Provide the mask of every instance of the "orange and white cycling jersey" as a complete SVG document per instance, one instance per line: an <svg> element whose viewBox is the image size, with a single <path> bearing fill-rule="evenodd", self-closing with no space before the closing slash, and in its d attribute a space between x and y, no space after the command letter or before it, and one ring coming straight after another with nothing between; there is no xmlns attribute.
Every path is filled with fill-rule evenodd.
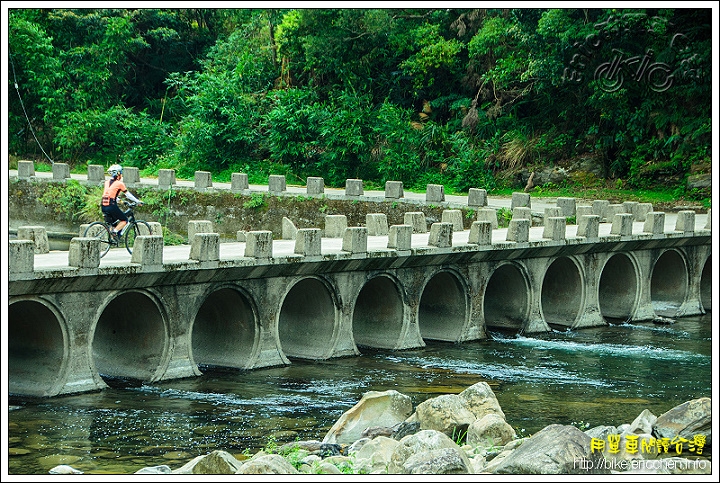
<svg viewBox="0 0 720 483"><path fill-rule="evenodd" d="M105 186L104 191L102 199L102 206L107 206L117 203L117 197L119 193L127 191L125 184L120 180L105 180Z"/></svg>

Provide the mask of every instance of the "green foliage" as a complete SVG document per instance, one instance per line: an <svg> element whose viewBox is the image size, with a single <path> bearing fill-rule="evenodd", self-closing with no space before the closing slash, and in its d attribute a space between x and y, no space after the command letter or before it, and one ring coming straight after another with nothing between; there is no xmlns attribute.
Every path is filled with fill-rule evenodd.
<svg viewBox="0 0 720 483"><path fill-rule="evenodd" d="M70 221L94 221L101 217L100 204L101 191L98 188L90 190L75 180L70 179L65 183L50 184L40 197L39 201L50 209L59 216Z"/></svg>
<svg viewBox="0 0 720 483"><path fill-rule="evenodd" d="M498 226L500 228L504 228L508 227L512 218L512 210L502 207L497 210Z"/></svg>
<svg viewBox="0 0 720 483"><path fill-rule="evenodd" d="M248 209L261 208L266 206L266 201L264 195L260 193L255 192L250 195L250 199L243 203L243 208Z"/></svg>

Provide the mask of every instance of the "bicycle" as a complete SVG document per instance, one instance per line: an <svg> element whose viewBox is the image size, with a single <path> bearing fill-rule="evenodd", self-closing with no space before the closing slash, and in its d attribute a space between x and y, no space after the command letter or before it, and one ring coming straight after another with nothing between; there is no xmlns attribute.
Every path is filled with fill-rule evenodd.
<svg viewBox="0 0 720 483"><path fill-rule="evenodd" d="M149 224L143 220L136 220L133 208L138 204L133 202L126 202L128 209L123 211L129 220L119 235L113 235L113 229L117 224L119 220L110 223L107 215L104 215L105 220L93 222L87 227L84 233L84 237L97 238L100 242L100 255L102 259L109 251L111 247L120 247L123 242L128 253L132 254L132 249L137 237L143 235L152 235L152 230Z"/></svg>

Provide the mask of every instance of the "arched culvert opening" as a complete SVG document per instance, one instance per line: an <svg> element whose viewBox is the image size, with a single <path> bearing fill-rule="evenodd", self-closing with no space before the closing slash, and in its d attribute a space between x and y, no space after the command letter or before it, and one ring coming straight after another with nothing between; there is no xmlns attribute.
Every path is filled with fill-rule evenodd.
<svg viewBox="0 0 720 483"><path fill-rule="evenodd" d="M124 385L131 383L150 381L154 378L161 363L167 346L167 337L163 317L157 305L148 295L138 292L126 292L113 299L104 309L97 323L94 334L92 347L94 363L98 372L108 385Z"/></svg>
<svg viewBox="0 0 720 483"><path fill-rule="evenodd" d="M602 270L600 278L598 295L601 314L604 318L627 320L632 316L636 304L638 291L636 270L631 260L625 254L615 254L608 260Z"/></svg>
<svg viewBox="0 0 720 483"><path fill-rule="evenodd" d="M685 262L678 252L672 250L668 250L660 256L653 267L651 281L651 298L653 309L658 316L673 317L677 316L678 310L684 301L688 288L688 273Z"/></svg>
<svg viewBox="0 0 720 483"><path fill-rule="evenodd" d="M357 298L353 314L353 337L357 346L364 347L391 349L396 348L402 332L403 320L403 302L395 282L388 277L380 276L369 281L364 285Z"/></svg>
<svg viewBox="0 0 720 483"><path fill-rule="evenodd" d="M287 294L281 308L279 323L279 336L283 352L288 357L319 360L328 358L333 346L333 337L335 332L336 308L333 298L325 284L316 279L310 278L298 282Z"/></svg>
<svg viewBox="0 0 720 483"><path fill-rule="evenodd" d="M497 268L488 281L485 293L483 307L486 327L490 327L521 330L527 320L529 309L529 288L523 275L515 265L506 264Z"/></svg>
<svg viewBox="0 0 720 483"><path fill-rule="evenodd" d="M423 339L429 339L455 342L459 339L467 317L467 297L463 286L454 274L447 272L439 272L431 278L424 288L420 301L418 320L420 332Z"/></svg>
<svg viewBox="0 0 720 483"><path fill-rule="evenodd" d="M65 365L65 337L58 316L48 307L37 301L24 300L10 304L8 311L8 344L7 363L10 394L42 397L55 395Z"/></svg>
<svg viewBox="0 0 720 483"><path fill-rule="evenodd" d="M576 264L570 258L562 257L552 262L545 274L542 286L541 299L542 309L546 323L550 325L555 325L572 328L581 310L583 291L583 284L580 272Z"/></svg>
<svg viewBox="0 0 720 483"><path fill-rule="evenodd" d="M703 309L707 312L711 311L712 285L712 274L711 257L708 257L705 263L701 276L700 287L701 301Z"/></svg>
<svg viewBox="0 0 720 483"><path fill-rule="evenodd" d="M223 288L212 293L207 297L198 312L193 323L192 334L192 351L194 361L201 370L216 368L232 368L245 369L251 360L256 341L256 317L253 310L246 297L234 289L228 288Z"/></svg>

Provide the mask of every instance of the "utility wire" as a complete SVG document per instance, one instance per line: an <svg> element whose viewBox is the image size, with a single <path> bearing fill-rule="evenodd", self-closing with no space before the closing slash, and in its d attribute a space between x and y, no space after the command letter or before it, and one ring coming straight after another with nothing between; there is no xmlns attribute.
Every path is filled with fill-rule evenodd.
<svg viewBox="0 0 720 483"><path fill-rule="evenodd" d="M10 54L9 56L13 72L14 82L14 86L18 95L21 105L24 114L28 123L31 132L36 142L47 159L54 165L54 162L47 154L40 143L36 135L31 122L27 113L20 93L19 88L16 77L14 63L12 60L12 55Z"/></svg>

